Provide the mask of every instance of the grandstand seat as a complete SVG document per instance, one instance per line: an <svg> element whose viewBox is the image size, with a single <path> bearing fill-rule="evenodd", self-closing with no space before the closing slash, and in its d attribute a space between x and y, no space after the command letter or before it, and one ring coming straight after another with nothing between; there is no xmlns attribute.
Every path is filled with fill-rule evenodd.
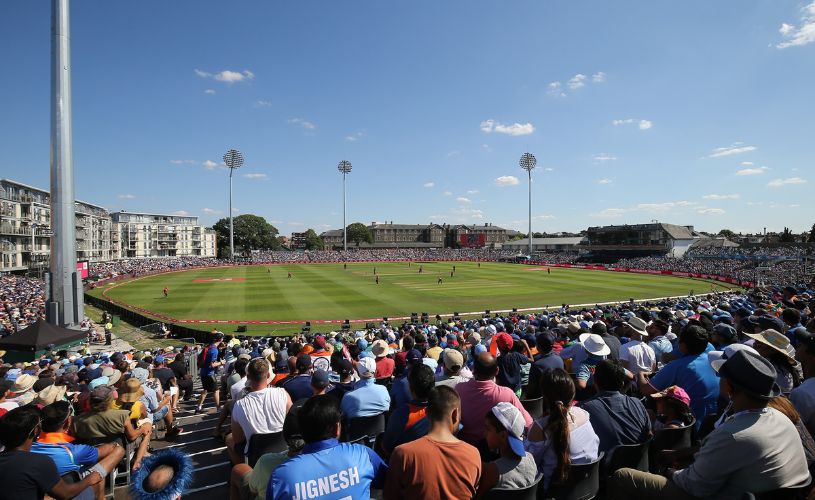
<svg viewBox="0 0 815 500"><path fill-rule="evenodd" d="M378 435L384 432L386 423L385 414L380 412L380 414L368 417L359 417L351 419L348 424L344 439L346 441L354 441L366 435L369 441L375 440Z"/></svg>
<svg viewBox="0 0 815 500"><path fill-rule="evenodd" d="M275 433L255 434L250 438L246 460L250 467L254 467L259 458L266 453L274 452L278 453L283 452L288 450L288 445L282 431Z"/></svg>
<svg viewBox="0 0 815 500"><path fill-rule="evenodd" d="M531 399L524 399L520 400L523 406L527 411L533 419L537 419L543 415L543 398L541 397Z"/></svg>
<svg viewBox="0 0 815 500"><path fill-rule="evenodd" d="M639 470L645 472L649 471L648 452L652 438L642 443L627 445L619 445L611 449L602 464L602 471L604 476L608 476L617 470L623 468L630 468Z"/></svg>
<svg viewBox="0 0 815 500"><path fill-rule="evenodd" d="M658 456L661 451L688 448L692 445L692 437L695 425L695 420L683 427L662 429L656 432L649 448L649 465L652 472L657 472L658 466Z"/></svg>
<svg viewBox="0 0 815 500"><path fill-rule="evenodd" d="M562 484L556 485L552 485L545 495L545 499L562 500L591 500L597 495L600 487L600 465L604 457L603 451L594 462L583 464L570 464L567 480Z"/></svg>
<svg viewBox="0 0 815 500"><path fill-rule="evenodd" d="M534 484L524 489L492 489L487 496L487 500L503 500L507 499L528 500L535 500L537 497L537 492L538 486L544 475L540 474L536 478Z"/></svg>

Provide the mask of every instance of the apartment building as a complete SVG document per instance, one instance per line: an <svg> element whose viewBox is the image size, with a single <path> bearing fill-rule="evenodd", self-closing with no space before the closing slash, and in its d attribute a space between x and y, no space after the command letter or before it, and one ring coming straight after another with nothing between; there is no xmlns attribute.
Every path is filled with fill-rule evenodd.
<svg viewBox="0 0 815 500"><path fill-rule="evenodd" d="M160 214L134 213L122 211L111 214L115 232L118 236L121 258L142 258L192 256L216 257L216 235L214 230L206 229L199 225L197 217Z"/></svg>

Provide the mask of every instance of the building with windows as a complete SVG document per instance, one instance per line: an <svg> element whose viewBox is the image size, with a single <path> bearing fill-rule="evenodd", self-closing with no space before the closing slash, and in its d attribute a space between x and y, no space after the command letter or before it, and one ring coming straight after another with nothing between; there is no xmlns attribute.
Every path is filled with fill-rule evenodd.
<svg viewBox="0 0 815 500"><path fill-rule="evenodd" d="M391 221L383 223L373 222L367 226L371 233L373 242L370 244L361 242L359 248L498 248L502 244L518 233L491 224L479 225L460 225L452 226L445 224L395 224ZM327 249L342 248L343 239L343 230L339 229L324 232L320 235ZM357 247L356 243L348 241L349 247Z"/></svg>
<svg viewBox="0 0 815 500"><path fill-rule="evenodd" d="M683 226L656 222L645 224L593 227L588 228L586 238L580 245L583 250L590 252L592 256L617 258L624 257L661 256L682 257L689 248L697 241L705 237L694 230L693 226Z"/></svg>
<svg viewBox="0 0 815 500"><path fill-rule="evenodd" d="M216 234L214 230L206 229L199 225L197 217L159 214L135 213L122 211L111 214L115 232L118 236L120 258L146 258L191 256L216 257Z"/></svg>
<svg viewBox="0 0 815 500"><path fill-rule="evenodd" d="M31 270L39 272L47 269L50 253L50 195L48 191L6 179L0 179L0 271L16 271ZM78 261L86 260L92 262L107 261L118 257L112 238L112 225L109 213L102 207L77 200L75 204L76 247Z"/></svg>

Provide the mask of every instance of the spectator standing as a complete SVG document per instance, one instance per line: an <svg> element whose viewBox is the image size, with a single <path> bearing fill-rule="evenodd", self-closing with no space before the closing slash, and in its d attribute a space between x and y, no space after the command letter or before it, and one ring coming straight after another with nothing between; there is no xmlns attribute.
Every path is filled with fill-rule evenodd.
<svg viewBox="0 0 815 500"><path fill-rule="evenodd" d="M223 334L219 332L215 335L211 344L203 350L199 358L200 374L202 386L202 390L197 407L198 412L202 412L202 406L206 398L207 393L212 393L217 409L220 409L220 397L219 386L217 382L217 370L224 364L219 359L219 351L217 345L219 341L223 338Z"/></svg>
<svg viewBox="0 0 815 500"><path fill-rule="evenodd" d="M271 475L266 494L266 500L282 500L314 498L321 494L318 485L329 484L333 498L370 498L372 488L378 489L382 488L388 467L375 452L366 446L338 442L341 431L341 415L338 400L328 397L313 397L308 400L298 413L298 423L305 445L301 453L278 466Z"/></svg>
<svg viewBox="0 0 815 500"><path fill-rule="evenodd" d="M465 442L456 438L454 434L458 429L462 413L461 400L455 390L445 386L440 386L431 390L428 396L427 417L430 421L430 429L426 436L396 448L391 458L384 494L385 500L442 499L453 499L474 498L481 474L481 462L478 450Z"/></svg>
<svg viewBox="0 0 815 500"><path fill-rule="evenodd" d="M614 446L642 443L650 437L650 421L646 410L643 404L639 399L621 394L626 381L626 376L623 368L610 360L604 360L597 364L594 376L594 383L598 391L597 395L581 403L581 407L590 414L592 427L599 438L599 450L608 453Z"/></svg>
<svg viewBox="0 0 815 500"><path fill-rule="evenodd" d="M168 368L174 373L179 390L179 398L183 399L183 401L188 401L192 399L193 389L193 383L192 376L189 374L186 366L185 357L189 351L188 351L186 346L185 350L174 358L173 362L169 364ZM175 407L178 408L178 397L174 403Z"/></svg>

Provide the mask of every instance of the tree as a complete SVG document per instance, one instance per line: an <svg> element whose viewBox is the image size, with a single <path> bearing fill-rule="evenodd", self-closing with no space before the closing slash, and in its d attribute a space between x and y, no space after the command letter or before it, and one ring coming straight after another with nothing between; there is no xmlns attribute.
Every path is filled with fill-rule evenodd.
<svg viewBox="0 0 815 500"><path fill-rule="evenodd" d="M786 227L784 227L784 229L779 239L780 242L793 242L795 241L795 237L793 233Z"/></svg>
<svg viewBox="0 0 815 500"><path fill-rule="evenodd" d="M361 223L353 223L347 226L347 239L355 243L357 248L361 242L373 243L373 237L368 227Z"/></svg>
<svg viewBox="0 0 815 500"><path fill-rule="evenodd" d="M317 234L313 229L307 229L305 236L305 244L307 250L323 250L324 246L323 240Z"/></svg>
<svg viewBox="0 0 815 500"><path fill-rule="evenodd" d="M808 241L810 243L815 243L815 223L814 223L809 234Z"/></svg>
<svg viewBox="0 0 815 500"><path fill-rule="evenodd" d="M730 239L737 235L731 230L727 229L723 229L719 231L718 236L721 236Z"/></svg>
<svg viewBox="0 0 815 500"><path fill-rule="evenodd" d="M253 250L278 250L281 245L277 238L278 230L262 217L250 214L243 214L233 218L234 232L234 242L236 250L247 252ZM229 218L223 218L214 223L213 228L217 234L217 243L222 256L229 255Z"/></svg>

